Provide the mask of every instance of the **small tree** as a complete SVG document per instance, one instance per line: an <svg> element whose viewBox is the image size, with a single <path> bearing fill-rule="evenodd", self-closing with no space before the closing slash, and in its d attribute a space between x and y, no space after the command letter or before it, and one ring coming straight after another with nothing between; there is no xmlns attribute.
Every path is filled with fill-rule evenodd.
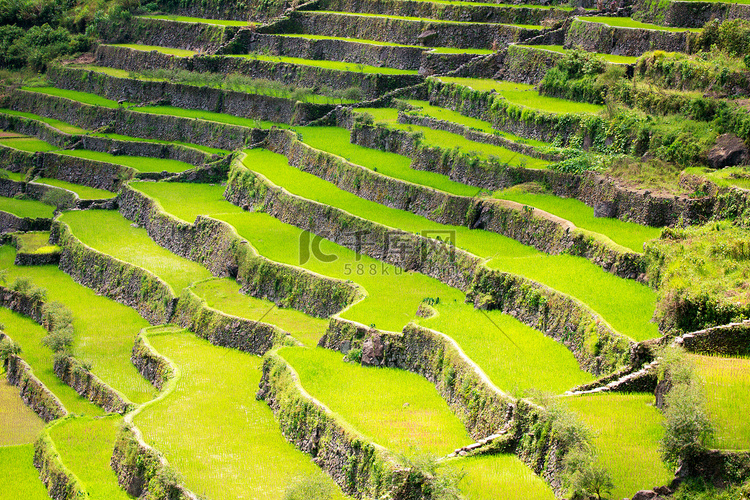
<svg viewBox="0 0 750 500"><path fill-rule="evenodd" d="M605 467L601 464L596 456L592 452L581 447L569 452L565 459L565 470L564 481L571 490L573 494L574 498L579 497L589 498L594 496L600 500L602 499L602 495L610 493L614 487L611 476Z"/></svg>
<svg viewBox="0 0 750 500"><path fill-rule="evenodd" d="M57 328L51 332L42 339L42 343L51 350L56 353L69 350L73 343L73 335L74 331L72 325L68 325L61 328Z"/></svg>
<svg viewBox="0 0 750 500"><path fill-rule="evenodd" d="M284 500L330 500L333 496L333 488L330 483L320 476L307 476L293 483L286 488L284 495Z"/></svg>
<svg viewBox="0 0 750 500"><path fill-rule="evenodd" d="M4 365L7 359L12 356L20 354L21 350L20 346L9 338L5 336L0 342L0 364Z"/></svg>

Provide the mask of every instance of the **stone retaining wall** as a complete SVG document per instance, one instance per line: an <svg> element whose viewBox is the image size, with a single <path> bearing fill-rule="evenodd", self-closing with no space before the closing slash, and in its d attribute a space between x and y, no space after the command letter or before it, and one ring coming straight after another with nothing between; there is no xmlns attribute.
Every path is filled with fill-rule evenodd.
<svg viewBox="0 0 750 500"><path fill-rule="evenodd" d="M270 353L264 358L263 373L257 398L266 401L273 411L285 438L300 450L314 457L315 463L328 473L346 494L359 498L424 498L425 489L429 490L429 478L418 471L398 464L387 450L371 442L344 422L320 402L312 398L301 386L297 375L288 363L276 353Z"/></svg>
<svg viewBox="0 0 750 500"><path fill-rule="evenodd" d="M543 79L547 71L556 65L559 60L565 56L563 54L547 50L533 48L516 45L510 45L507 50L502 68L497 76L504 80L536 85Z"/></svg>
<svg viewBox="0 0 750 500"><path fill-rule="evenodd" d="M52 219L36 218L22 218L8 212L0 211L0 233L4 233L22 231L22 232L35 231L49 231L52 223Z"/></svg>
<svg viewBox="0 0 750 500"><path fill-rule="evenodd" d="M39 472L40 478L47 489L50 497L54 500L67 500L83 498L89 498L84 486L74 473L65 466L49 434L49 429L44 429L35 442L33 464Z"/></svg>
<svg viewBox="0 0 750 500"><path fill-rule="evenodd" d="M206 301L197 296L193 291L188 288L183 291L178 304L172 322L193 332L200 337L207 340L214 345L235 349L259 355L263 355L275 345L284 342L287 338L291 341L288 333L273 325L227 314L208 306Z"/></svg>
<svg viewBox="0 0 750 500"><path fill-rule="evenodd" d="M163 389L165 384L174 377L174 370L168 360L157 352L150 344L142 330L137 336L131 355L131 361L141 375L159 390Z"/></svg>
<svg viewBox="0 0 750 500"><path fill-rule="evenodd" d="M669 52L690 52L691 42L698 34L685 31L674 31L654 30L638 28L612 27L605 24L589 22L583 19L574 19L566 35L564 45L566 49L578 46L587 51L626 56L638 56L650 50L661 50Z"/></svg>
<svg viewBox="0 0 750 500"><path fill-rule="evenodd" d="M682 346L686 351L705 355L741 357L750 355L750 322L746 322L728 324L684 334L675 339L675 343Z"/></svg>
<svg viewBox="0 0 750 500"><path fill-rule="evenodd" d="M186 22L148 18L134 16L128 22L112 23L104 23L102 37L107 43L122 43L158 46L212 53L235 36L236 32L244 28L235 26L227 26L196 22Z"/></svg>
<svg viewBox="0 0 750 500"><path fill-rule="evenodd" d="M108 412L124 414L133 410L137 406L128 400L123 394L109 386L98 377L92 373L79 361L70 355L56 357L54 363L54 371L58 378L71 387L80 395Z"/></svg>
<svg viewBox="0 0 750 500"><path fill-rule="evenodd" d="M180 108L193 109L226 114L246 118L289 124L304 124L322 117L333 109L333 105L324 104L304 103L292 99L218 89L205 86L178 84L162 81L140 80L132 78L121 78L98 72L53 65L48 73L49 78L60 88L96 94L112 100L145 103L155 102Z"/></svg>
<svg viewBox="0 0 750 500"><path fill-rule="evenodd" d="M60 400L35 376L31 367L21 357L11 354L5 361L6 378L11 385L18 387L20 396L26 405L30 408L44 421L48 422L65 417L68 413ZM0 332L0 339L9 337Z"/></svg>
<svg viewBox="0 0 750 500"><path fill-rule="evenodd" d="M116 301L133 308L152 324L168 323L175 308L176 298L170 286L148 271L92 249L79 241L64 222L55 221L52 228L51 240L63 248L59 268L70 276L77 282Z"/></svg>
<svg viewBox="0 0 750 500"><path fill-rule="evenodd" d="M737 19L750 19L750 5L737 3L678 1L660 2L656 0L638 0L634 6L633 17L639 21L669 26L692 28L701 28L708 22L715 19L722 21Z"/></svg>
<svg viewBox="0 0 750 500"><path fill-rule="evenodd" d="M135 221L146 229L150 237L158 244L178 255L200 263L217 276L233 276L243 286L242 291L256 297L271 300L284 307L291 307L318 317L326 317L341 310L358 296L359 292L357 288L349 284L308 272L302 269L273 262L261 256L226 223L200 215L194 224L184 222L164 212L154 200L131 188L126 185L120 197L121 215Z"/></svg>
<svg viewBox="0 0 750 500"><path fill-rule="evenodd" d="M351 71L341 71L314 66L262 60L249 57L235 56L205 56L181 57L163 54L155 51L149 52L120 47L108 46L98 46L95 56L97 64L131 71L141 71L145 69L174 69L199 72L238 73L252 78L272 80L305 88L327 87L337 89L360 87L367 98L375 98L392 90L417 84L422 81L422 77L415 74L394 75Z"/></svg>

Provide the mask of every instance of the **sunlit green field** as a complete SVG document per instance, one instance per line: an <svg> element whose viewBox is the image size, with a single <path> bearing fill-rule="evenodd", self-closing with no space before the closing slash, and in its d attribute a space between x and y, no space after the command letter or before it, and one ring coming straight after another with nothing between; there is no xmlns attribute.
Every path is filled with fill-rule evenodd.
<svg viewBox="0 0 750 500"><path fill-rule="evenodd" d="M339 71L353 72L367 74L402 75L416 75L419 73L415 70L404 70L386 67L381 67L361 64L324 60L314 60L294 57L265 55L254 53L245 55L230 55L230 57L234 57L278 63L284 63L297 65L310 66Z"/></svg>
<svg viewBox="0 0 750 500"><path fill-rule="evenodd" d="M145 229L132 227L130 221L121 216L118 212L101 210L89 210L65 213L60 219L69 225L74 235L85 244L97 250L150 271L170 285L176 294L194 282L211 276L210 272L199 264L180 257L157 245L148 235Z"/></svg>
<svg viewBox="0 0 750 500"><path fill-rule="evenodd" d="M674 475L662 462L658 450L658 444L663 434L662 413L653 406L654 398L652 394L622 394L610 393L606 394L579 396L567 399L567 404L590 429L594 434L594 440L600 459L612 476L615 488L611 493L611 498L620 498L627 497L640 490L667 484L673 479Z"/></svg>
<svg viewBox="0 0 750 500"><path fill-rule="evenodd" d="M168 213L186 222L193 223L198 215L214 215L218 213L243 213L243 209L225 201L223 194L226 186L192 183L178 183L130 182L129 186L149 196L154 197L165 207L169 206Z"/></svg>
<svg viewBox="0 0 750 500"><path fill-rule="evenodd" d="M191 17L172 15L141 15L140 17L146 19L156 19L192 23L199 23L212 25L229 26L243 26L245 27L254 25L255 23L245 21L212 19Z"/></svg>
<svg viewBox="0 0 750 500"><path fill-rule="evenodd" d="M327 329L329 321L325 319L315 318L293 309L283 309L278 307L271 301L259 299L241 293L237 282L228 278L223 279L214 279L201 282L192 287L192 291L207 302L207 305L225 313L255 321L260 321L274 325L289 333L296 339L308 346L315 346Z"/></svg>
<svg viewBox="0 0 750 500"><path fill-rule="evenodd" d="M4 446L32 443L45 425L44 421L40 418L24 403L19 394L19 388L9 384L4 371L0 369L0 457Z"/></svg>
<svg viewBox="0 0 750 500"><path fill-rule="evenodd" d="M159 449L183 477L188 488L200 496L217 500L244 499L263 499L276 500L282 497L286 486L295 480L309 476L321 478L335 489L337 499L344 497L329 477L313 463L310 457L299 451L283 437L271 410L266 403L255 399L261 373L261 358L231 349L216 347L188 332L165 328L148 334L153 348L174 362L181 371L175 390L163 399L144 409L134 420L147 441Z"/></svg>
<svg viewBox="0 0 750 500"><path fill-rule="evenodd" d="M134 111L152 114L190 118L251 128L268 128L275 126L282 128L289 128L284 124L235 116L226 114L193 109L187 109L170 106L146 106L133 109Z"/></svg>
<svg viewBox="0 0 750 500"><path fill-rule="evenodd" d="M26 233L16 233L15 238L16 246L19 253L35 254L41 254L50 253L59 249L58 245L51 245L49 242L50 232L28 232Z"/></svg>
<svg viewBox="0 0 750 500"><path fill-rule="evenodd" d="M30 137L20 137L18 138L0 138L0 145L28 152L44 152L56 150L59 148L44 141Z"/></svg>
<svg viewBox="0 0 750 500"><path fill-rule="evenodd" d="M32 443L14 446L0 446L0 464L2 464L2 474L0 474L0 500L48 500L49 496L45 487L39 478L39 474L33 464L34 449Z"/></svg>
<svg viewBox="0 0 750 500"><path fill-rule="evenodd" d="M585 21L595 23L601 23L616 27L637 28L654 30L673 31L675 32L682 31L701 32L701 28L680 28L663 26L636 21L628 17L612 17L593 16L582 18Z"/></svg>
<svg viewBox="0 0 750 500"><path fill-rule="evenodd" d="M704 390L710 417L715 425L715 433L711 446L723 449L745 450L750 449L750 425L746 417L750 411L750 358L726 358L722 357L690 355L696 366L699 374L705 385Z"/></svg>
<svg viewBox="0 0 750 500"><path fill-rule="evenodd" d="M424 22L426 19L415 17L390 15L346 12L336 11L325 11L320 14L334 14L342 16L359 17L370 17L390 19L412 21L417 21ZM463 25L469 25L474 23L468 22L430 19L429 22ZM537 25L503 24L505 25L514 26L527 29L537 29L541 30L542 26ZM316 13L312 11L311 14Z"/></svg>
<svg viewBox="0 0 750 500"><path fill-rule="evenodd" d="M172 55L182 57L189 57L197 54L197 51L157 46L144 45L140 44L111 44L111 46L129 48L134 50L147 51L149 52L154 51L169 55Z"/></svg>
<svg viewBox="0 0 750 500"><path fill-rule="evenodd" d="M63 132L71 134L81 134L87 132L81 128L56 119L43 117L35 114L7 109L1 107L0 113L16 116L19 116L43 122Z"/></svg>
<svg viewBox="0 0 750 500"><path fill-rule="evenodd" d="M458 459L446 462L445 466L462 471L464 477L459 483L459 488L466 500L482 500L520 498L527 500L555 500L555 495L549 486L514 455L504 454L498 454Z"/></svg>
<svg viewBox="0 0 750 500"><path fill-rule="evenodd" d="M113 198L117 194L112 192L87 186L72 183L56 179L44 178L37 178L34 182L45 184L62 188L76 193L80 199L87 200L106 199Z"/></svg>
<svg viewBox="0 0 750 500"><path fill-rule="evenodd" d="M82 417L71 419L67 419L53 427L50 431L50 436L65 466L75 474L82 483L90 498L103 500L116 499L128 499L132 497L119 487L117 477L110 464L116 436L122 421L120 415L101 418Z"/></svg>
<svg viewBox="0 0 750 500"><path fill-rule="evenodd" d="M624 56L598 53L596 54L608 62L620 64L633 64L637 61L638 57L634 56ZM535 49L547 50L564 54L569 51L561 45L533 45L531 46L523 46Z"/></svg>
<svg viewBox="0 0 750 500"><path fill-rule="evenodd" d="M358 108L357 112L367 113L373 116L376 123L385 123L391 128L408 131L421 132L427 145L449 149L457 148L466 154L470 154L486 159L492 157L496 158L501 162L516 166L521 165L531 168L544 168L549 162L512 151L499 146L470 140L461 135L441 130L436 130L428 127L398 123L397 117L398 111L393 108Z"/></svg>
<svg viewBox="0 0 750 500"><path fill-rule="evenodd" d="M7 269L9 283L18 276L28 276L35 285L46 288L48 300L62 302L74 314L75 341L73 352L81 361L91 363L92 371L108 384L125 394L132 402L139 403L150 400L155 390L137 371L130 361L130 357L136 333L149 324L134 310L96 293L92 290L76 283L71 277L53 265L41 266L14 266L15 251L7 245L0 248L0 269ZM19 327L23 324L30 325L28 331L24 331L27 346L22 343L23 357L33 354L45 368L49 362L51 374L52 353L39 343L45 331L30 320L22 319L3 309L3 314L12 316ZM65 394L73 390L64 385ZM52 375L56 384L62 384ZM87 413L92 405L87 405ZM101 321L104 316L108 321Z"/></svg>
<svg viewBox="0 0 750 500"><path fill-rule="evenodd" d="M69 99L87 104L106 108L117 109L120 105L115 101L90 93L61 89L54 87L22 87L22 90L50 95Z"/></svg>
<svg viewBox="0 0 750 500"><path fill-rule="evenodd" d="M617 243L637 252L643 252L643 245L646 241L658 238L661 233L661 228L650 227L610 218L602 218L594 217L594 209L574 198L563 198L549 194L534 193L515 188L505 190L494 193L494 198L505 199L534 207L570 221L580 228L605 235Z"/></svg>
<svg viewBox="0 0 750 500"><path fill-rule="evenodd" d="M182 172L193 167L193 165L180 161L168 159L148 157L120 155L113 155L108 153L78 149L77 150L61 151L60 154L126 166L133 168L141 172L166 172L173 173Z"/></svg>
<svg viewBox="0 0 750 500"><path fill-rule="evenodd" d="M597 113L603 110L604 106L578 102L540 95L532 85L489 79L463 78L453 77L439 77L441 81L465 86L478 91L495 91L510 103L553 113Z"/></svg>
<svg viewBox="0 0 750 500"><path fill-rule="evenodd" d="M4 211L15 215L22 218L51 218L55 209L52 205L48 205L36 200L28 200L3 197L0 196L0 211Z"/></svg>
<svg viewBox="0 0 750 500"><path fill-rule="evenodd" d="M341 416L369 439L398 454L407 456L422 453L440 457L473 442L460 420L455 416L431 383L419 375L399 369L366 367L356 364L344 362L342 353L321 348L284 348L278 352L297 371L302 386L313 397L323 402L335 413Z"/></svg>

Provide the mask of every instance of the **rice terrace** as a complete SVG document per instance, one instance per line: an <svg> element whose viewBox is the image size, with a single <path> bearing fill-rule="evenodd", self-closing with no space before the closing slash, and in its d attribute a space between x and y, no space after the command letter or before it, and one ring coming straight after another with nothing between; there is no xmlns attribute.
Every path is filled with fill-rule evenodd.
<svg viewBox="0 0 750 500"><path fill-rule="evenodd" d="M750 500L750 0L526 0L522 3L458 0L0 0L0 500L81 499L208 500L516 500Z"/></svg>

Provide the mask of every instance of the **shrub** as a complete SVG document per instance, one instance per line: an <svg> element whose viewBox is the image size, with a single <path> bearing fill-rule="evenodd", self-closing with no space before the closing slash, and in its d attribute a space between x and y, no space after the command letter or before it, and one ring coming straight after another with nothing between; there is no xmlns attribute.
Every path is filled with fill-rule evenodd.
<svg viewBox="0 0 750 500"><path fill-rule="evenodd" d="M67 351L73 345L73 333L74 333L72 325L68 325L68 326L51 331L42 340L42 344L47 347L55 353Z"/></svg>
<svg viewBox="0 0 750 500"><path fill-rule="evenodd" d="M356 363L360 363L361 362L362 354L362 349L352 349L345 355L344 360L345 361Z"/></svg>
<svg viewBox="0 0 750 500"><path fill-rule="evenodd" d="M20 345L15 342L8 337L4 337L0 342L0 363L4 364L7 359L11 356L21 354L21 349Z"/></svg>
<svg viewBox="0 0 750 500"><path fill-rule="evenodd" d="M19 276L10 284L9 288L22 294L27 294L31 289L33 285L31 279L25 276Z"/></svg>
<svg viewBox="0 0 750 500"><path fill-rule="evenodd" d="M590 452L579 448L569 453L564 460L564 470L563 481L569 488L574 498L578 498L582 497L586 498L595 496L597 499L601 499L603 494L611 492L614 486L611 476L605 467L603 467L596 456Z"/></svg>
<svg viewBox="0 0 750 500"><path fill-rule="evenodd" d="M284 496L284 500L328 500L333 498L333 489L329 482L322 477L318 476L307 476L288 486L285 491Z"/></svg>
<svg viewBox="0 0 750 500"><path fill-rule="evenodd" d="M55 301L55 302L46 303L42 309L42 323L47 329L51 331L59 328L63 328L73 324L73 316L71 311L63 304Z"/></svg>
<svg viewBox="0 0 750 500"><path fill-rule="evenodd" d="M40 201L43 203L57 207L60 210L66 210L75 207L75 198L72 194L60 189L50 189L43 195Z"/></svg>

